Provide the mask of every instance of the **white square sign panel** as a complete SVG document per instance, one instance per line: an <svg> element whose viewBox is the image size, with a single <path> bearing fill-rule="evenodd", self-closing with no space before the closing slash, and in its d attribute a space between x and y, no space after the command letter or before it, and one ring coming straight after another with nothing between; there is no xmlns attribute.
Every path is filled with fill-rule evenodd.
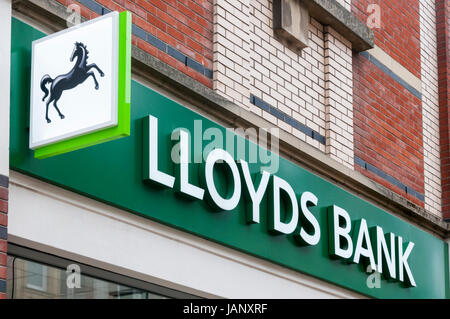
<svg viewBox="0 0 450 319"><path fill-rule="evenodd" d="M30 133L30 148L33 149L117 125L118 119L118 55L119 13L113 12L109 14L37 40L32 43L32 51Z"/></svg>

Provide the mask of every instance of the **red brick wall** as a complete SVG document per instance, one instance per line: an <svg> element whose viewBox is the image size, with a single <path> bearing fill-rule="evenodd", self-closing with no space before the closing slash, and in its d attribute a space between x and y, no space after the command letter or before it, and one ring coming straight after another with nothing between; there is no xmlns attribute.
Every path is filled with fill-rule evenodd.
<svg viewBox="0 0 450 319"><path fill-rule="evenodd" d="M420 99L414 95L367 59L355 54L353 60L354 84L354 148L355 156L376 167L399 181L403 184L412 188L417 192L424 193L424 172L422 134L422 112ZM423 206L423 203L414 196L406 194L405 190L364 169L360 165L355 165L355 169L390 189L406 197L417 204Z"/></svg>
<svg viewBox="0 0 450 319"><path fill-rule="evenodd" d="M197 62L205 68L212 71L213 45L213 9L212 0L93 0L99 5L110 10L121 11L127 10L133 13L133 23L150 34ZM210 77L201 73L170 55L133 34L133 44L207 86L212 88L212 72ZM81 15L89 20L99 16L99 13L89 9L82 0L78 2L71 0L56 0L66 6L73 3L81 6Z"/></svg>
<svg viewBox="0 0 450 319"><path fill-rule="evenodd" d="M355 169L377 182L423 207L424 203L417 197L406 192L405 186L423 195L424 191L424 167L421 100L404 86L394 79L395 74L377 65L361 54L354 54L353 61L354 91L354 147L355 157L359 158L393 178L400 183L394 182L374 173L355 163ZM366 23L368 15L367 10L369 4L376 4L380 5L381 21L381 28L373 29L375 37L375 44L415 75L420 78L420 59L419 2L415 0L352 0L352 12Z"/></svg>
<svg viewBox="0 0 450 319"><path fill-rule="evenodd" d="M352 0L352 12L362 21L366 22L369 15L366 10L370 4L375 4L379 5L381 17L381 28L373 29L375 36L375 44L415 75L420 78L420 31L419 0Z"/></svg>
<svg viewBox="0 0 450 319"><path fill-rule="evenodd" d="M0 280L5 281L6 283L7 275L7 241L5 237L6 235L7 220L8 206L8 188L4 187L0 184L0 227L2 227L2 235L0 239ZM0 299L6 299L6 291L0 291Z"/></svg>
<svg viewBox="0 0 450 319"><path fill-rule="evenodd" d="M442 186L442 210L445 219L450 219L450 124L450 48L450 4L448 0L436 0L437 26L438 60L439 82L439 96L440 116L441 162Z"/></svg>

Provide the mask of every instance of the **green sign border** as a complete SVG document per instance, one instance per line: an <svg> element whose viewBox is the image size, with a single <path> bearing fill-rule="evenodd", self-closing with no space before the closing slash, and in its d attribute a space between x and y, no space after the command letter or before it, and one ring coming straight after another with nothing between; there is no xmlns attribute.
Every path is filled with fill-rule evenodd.
<svg viewBox="0 0 450 319"><path fill-rule="evenodd" d="M261 223L248 225L246 218L246 206L243 198L232 212L214 212L206 201L188 201L172 189L161 189L145 182L143 165L145 132L144 127L145 118L152 115L158 118L159 169L175 177L170 151L173 144L169 135L176 129L182 127L194 133L194 120L201 120L204 129L215 128L226 137L227 129L192 111L135 81L131 82L131 136L43 160L36 160L28 146L29 78L31 41L44 35L40 32L14 18L12 25L11 105L10 164L12 169L136 214L263 259L366 295L379 298L449 298L448 245L440 239L392 215L284 158L280 158L280 168L277 175L287 181L298 195L308 190L318 197L318 205L310 209L320 224L322 236L318 246L300 247L292 236L269 234L267 220L268 200L263 200L261 207ZM381 226L385 233L392 232L404 239L415 243L415 248L409 259L409 263L418 287L404 288L401 283L381 280L381 288L370 289L367 284L368 275L360 265L329 258L327 209L332 205L337 205L347 210L354 223L364 217L369 227ZM190 165L191 184L202 186L198 172L202 164ZM249 163L249 169L253 178L260 173L260 165ZM243 139L239 136L233 135L238 141ZM31 214L39 213L38 207ZM178 267L184 267L181 259ZM245 140L248 148L250 142Z"/></svg>
<svg viewBox="0 0 450 319"><path fill-rule="evenodd" d="M76 150L130 135L130 96L131 74L131 13L125 11L119 14L119 47L118 82L118 125L113 127L101 130L38 148L35 151L35 157L39 159L44 159L53 156Z"/></svg>

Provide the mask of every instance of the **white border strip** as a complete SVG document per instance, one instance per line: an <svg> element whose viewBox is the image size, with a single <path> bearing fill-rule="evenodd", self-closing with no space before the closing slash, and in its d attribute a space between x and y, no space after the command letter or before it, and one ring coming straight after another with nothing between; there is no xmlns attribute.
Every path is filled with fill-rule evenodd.
<svg viewBox="0 0 450 319"><path fill-rule="evenodd" d="M395 74L419 92L422 93L422 83L421 79L414 75L407 69L384 51L380 47L376 46L374 48L366 51L371 55L386 66L388 68Z"/></svg>

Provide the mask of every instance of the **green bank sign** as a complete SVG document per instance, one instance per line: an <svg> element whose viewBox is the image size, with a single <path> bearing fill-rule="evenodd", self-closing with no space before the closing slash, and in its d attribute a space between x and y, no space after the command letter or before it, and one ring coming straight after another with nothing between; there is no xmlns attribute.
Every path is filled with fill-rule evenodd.
<svg viewBox="0 0 450 319"><path fill-rule="evenodd" d="M170 152L171 160L174 165L173 174L159 170L160 150L158 145L168 137L158 135L158 118L150 114L144 121L143 151L144 179L157 186L172 189L187 200L205 200L212 212L233 212L243 200L246 207L244 214L247 224L260 224L264 218L267 225L267 232L271 234L292 236L295 246L320 246L321 239L328 242L328 251L330 258L341 259L347 262L367 266L388 278L402 283L404 287L416 287L415 279L408 261L415 246L415 242L409 242L391 232L385 233L380 225L368 225L366 218L360 218L353 221L349 213L343 208L335 204L327 206L326 228L328 235L322 233L315 208L322 202L315 193L311 192L307 183L301 189L306 189L299 194L288 181L300 175L294 170L290 176L281 177L276 172L272 174L265 170L256 171L251 169L245 158L251 156L243 152L237 156L232 156L236 150L235 142L242 145L242 150L246 149L246 140L233 134L225 143L228 150L220 148L223 144L223 136L219 129L205 147L212 150L204 153L205 159L195 166L192 155L192 139L187 128L175 129L171 134L171 139L176 142L171 149L163 146L160 148ZM190 176L199 176L199 184L190 183ZM248 150L258 150L257 145L249 145ZM267 201L265 209L262 208L263 201ZM352 208L353 203L347 203L347 207ZM320 191L322 197L328 195Z"/></svg>
<svg viewBox="0 0 450 319"><path fill-rule="evenodd" d="M134 81L131 84L131 120L130 137L42 160L36 160L28 146L28 130L27 113L29 109L29 75L31 42L45 35L27 25L13 19L11 122L11 165L14 169L126 210L241 251L370 296L382 298L449 298L448 246L443 241L388 213L308 171L286 159L281 158L230 130L215 123ZM378 275L380 279L376 285L371 279Z"/></svg>

